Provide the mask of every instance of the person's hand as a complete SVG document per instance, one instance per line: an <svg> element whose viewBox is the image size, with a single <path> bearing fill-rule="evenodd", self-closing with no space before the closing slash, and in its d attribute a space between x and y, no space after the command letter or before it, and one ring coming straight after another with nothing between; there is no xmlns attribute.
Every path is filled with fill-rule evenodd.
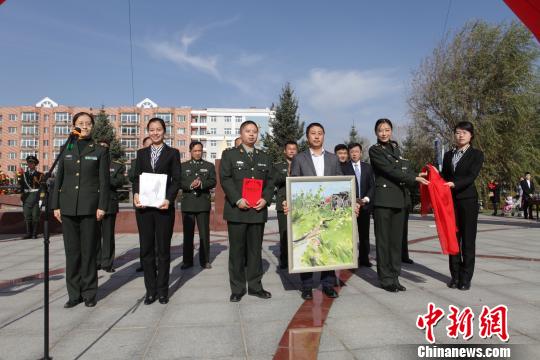
<svg viewBox="0 0 540 360"><path fill-rule="evenodd" d="M451 188L454 188L455 186L454 182L447 182L443 184Z"/></svg>
<svg viewBox="0 0 540 360"><path fill-rule="evenodd" d="M416 181L424 185L429 185L430 182L426 179L422 177L419 176L415 178Z"/></svg>
<svg viewBox="0 0 540 360"><path fill-rule="evenodd" d="M238 208L242 210L245 210L249 209L249 204L246 199L242 198L238 203Z"/></svg>
<svg viewBox="0 0 540 360"><path fill-rule="evenodd" d="M104 217L105 215L105 211L100 209L97 209L96 213L96 217L97 221L101 221Z"/></svg>
<svg viewBox="0 0 540 360"><path fill-rule="evenodd" d="M168 199L164 199L163 203L162 204L159 208L161 210L166 210L170 207L169 206L170 203Z"/></svg>
<svg viewBox="0 0 540 360"><path fill-rule="evenodd" d="M360 204L356 203L355 202L355 207L354 212L355 210L356 217L358 217L360 212L360 208L361 208Z"/></svg>
<svg viewBox="0 0 540 360"><path fill-rule="evenodd" d="M54 212L54 216L57 220L58 222L62 223L61 216L61 210L59 209L55 209Z"/></svg>
<svg viewBox="0 0 540 360"><path fill-rule="evenodd" d="M200 178L196 178L191 184L190 186L192 190L193 189L197 188L201 186L201 182Z"/></svg>
<svg viewBox="0 0 540 360"><path fill-rule="evenodd" d="M424 178L428 176L428 172L427 171L425 172L421 172L417 175L420 177L424 177Z"/></svg>
<svg viewBox="0 0 540 360"><path fill-rule="evenodd" d="M265 207L267 203L265 199L262 198L258 200L255 207L256 210L259 211Z"/></svg>
<svg viewBox="0 0 540 360"><path fill-rule="evenodd" d="M143 204L142 206L139 199L139 194L137 193L135 193L133 198L133 202L135 206L135 207L140 208L144 208Z"/></svg>
<svg viewBox="0 0 540 360"><path fill-rule="evenodd" d="M283 210L285 215L287 215L289 210L288 207L287 201L286 200L282 202Z"/></svg>

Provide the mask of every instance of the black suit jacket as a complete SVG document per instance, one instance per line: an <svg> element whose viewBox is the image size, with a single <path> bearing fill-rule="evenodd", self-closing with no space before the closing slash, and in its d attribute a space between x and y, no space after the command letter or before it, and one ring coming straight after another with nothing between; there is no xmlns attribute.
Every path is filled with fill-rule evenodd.
<svg viewBox="0 0 540 360"><path fill-rule="evenodd" d="M180 187L181 165L179 151L164 144L164 147L156 164L155 169L152 169L151 162L151 146L137 150L137 156L135 164L133 187L133 193L139 193L139 176L143 173L167 174L167 179L166 198L169 200L170 208L174 208L174 202L178 191Z"/></svg>
<svg viewBox="0 0 540 360"><path fill-rule="evenodd" d="M484 156L483 152L471 146L463 155L454 171L452 164L453 150L449 151L444 154L442 171L441 174L444 179L449 182L453 182L455 186L452 190L452 193L456 199L478 198L478 194L475 185L475 181L478 176L484 161Z"/></svg>
<svg viewBox="0 0 540 360"><path fill-rule="evenodd" d="M373 171L370 165L361 161L360 165L361 175L360 183L361 181L360 194L359 192L358 185L355 174L353 165L351 161L349 161L342 166L343 175L351 175L355 176L356 192L357 198L361 199L367 196L371 200L363 209L367 210L371 210L374 197L375 183Z"/></svg>
<svg viewBox="0 0 540 360"><path fill-rule="evenodd" d="M535 193L535 188L532 178L530 181L530 188L526 180L522 180L520 183L521 187L526 198L532 197L530 196Z"/></svg>

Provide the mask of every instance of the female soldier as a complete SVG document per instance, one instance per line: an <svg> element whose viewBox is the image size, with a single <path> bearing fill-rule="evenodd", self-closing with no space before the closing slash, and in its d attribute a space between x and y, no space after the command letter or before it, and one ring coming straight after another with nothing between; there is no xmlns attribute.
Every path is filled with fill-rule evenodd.
<svg viewBox="0 0 540 360"><path fill-rule="evenodd" d="M166 129L165 122L159 118L151 118L147 124L147 128L152 144L137 151L133 186L134 204L138 213L137 220L146 291L145 305L153 304L158 296L161 304L168 304L168 295L170 260L170 247L175 217L174 203L180 184L181 168L179 151L164 144L164 137ZM139 202L139 176L143 173L167 174L166 197L159 208L145 207ZM157 269L155 248L157 245Z"/></svg>
<svg viewBox="0 0 540 360"><path fill-rule="evenodd" d="M91 137L91 133L94 122L93 115L85 112L79 112L73 118L72 125L80 129L80 137L76 142L68 144L59 160L52 200L52 207L56 219L62 223L63 235L66 258L66 280L69 298L64 307L71 308L84 301L87 307L96 306L97 280L96 251L97 242L96 230L99 222L104 216L109 202L109 157L107 148L94 143Z"/></svg>
<svg viewBox="0 0 540 360"><path fill-rule="evenodd" d="M442 177L447 181L446 185L450 187L452 191L458 236L458 242L460 250L459 254L449 256L449 265L452 278L447 287L468 291L473 274L475 261L475 243L477 230L478 212L478 194L474 183L482 167L484 159L483 152L472 147L471 142L474 137L474 128L471 122L465 121L457 124L454 129L455 148L445 153L443 160Z"/></svg>
<svg viewBox="0 0 540 360"><path fill-rule="evenodd" d="M407 160L402 158L397 143L391 140L393 127L391 121L387 119L378 119L375 125L375 131L378 142L369 149L370 160L375 176L374 222L376 242L377 272L381 286L384 290L392 292L405 291L405 287L400 284L398 278L401 268L401 248L405 217L406 195L406 188L418 182L428 185L429 181L414 173L409 169Z"/></svg>

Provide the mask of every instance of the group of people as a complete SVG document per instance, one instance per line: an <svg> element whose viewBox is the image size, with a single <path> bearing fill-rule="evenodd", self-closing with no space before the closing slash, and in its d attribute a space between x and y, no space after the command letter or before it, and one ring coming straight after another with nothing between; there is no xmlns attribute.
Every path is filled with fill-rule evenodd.
<svg viewBox="0 0 540 360"><path fill-rule="evenodd" d="M508 214L513 216L516 212L520 217L522 213L525 219L534 219L533 214L533 198L536 192L535 185L530 172L526 172L520 179L515 189L516 194L515 198L511 195L506 196L502 205L500 205L501 189L499 182L495 179L491 180L488 184L488 196L492 205L493 211L492 215L497 217L499 208L501 206L503 211L502 215Z"/></svg>
<svg viewBox="0 0 540 360"><path fill-rule="evenodd" d="M245 294L270 299L272 294L263 288L262 244L265 224L268 219L268 208L275 194L280 241L279 267L283 270L288 268L286 217L289 209L286 199L286 177L349 175L355 176L357 198L355 204L359 233L359 265L370 267L369 223L373 215L375 230L377 271L381 287L390 292L406 291L399 279L402 260L412 263L407 253L402 253L410 202L409 188L418 183L428 185L427 173L414 173L407 160L402 157L398 144L392 140L392 121L380 118L375 124L376 144L369 148L370 165L362 161L362 146L356 142L337 149L336 154L345 149L349 160L340 162L338 156L324 149L325 128L319 123L308 124L306 131L308 149L299 153L297 142L289 141L283 147L284 161L275 163L265 151L255 147L259 133L258 125L251 121L242 122L240 129L240 137L233 147L223 151L218 174L213 164L202 159L203 144L195 140L189 145L191 160L181 163L179 151L165 144L166 125L161 118L151 118L147 124L148 136L139 150L130 173L140 244L140 256L146 291L144 303L148 305L158 300L162 304L167 304L171 255L170 251L175 219L175 201L178 191L182 189L181 206L184 236L182 269L193 267L193 230L198 227L200 240L199 263L203 269L211 269L209 219L211 204L210 192L216 185L218 175L225 195L223 214L227 222L229 246L228 270L231 291L230 302L239 302ZM94 141L91 136L94 119L90 113L78 113L73 118L73 126L80 128L80 138L74 143L66 146L60 158L53 194L52 206L55 216L62 224L66 258L66 279L69 297L65 307L69 308L84 302L86 306L96 306L97 276L98 264L106 270L113 271L112 263L97 260L97 232L100 227L104 235L114 233L104 222L109 215L114 230L114 216L117 206L111 206L111 190L125 182L112 180L115 174L123 171L122 167L113 166L106 145ZM453 195L459 234L460 253L449 257L451 280L447 286L464 290L470 288L474 266L478 197L474 183L482 166L483 153L470 145L475 132L470 122L458 123L454 131L456 147L445 154L441 173ZM138 194L141 188L140 177L142 173L166 174L166 196L158 207L145 206ZM324 271L321 275L322 292L329 297L337 297L335 271ZM242 189L247 178L261 183L261 197L256 201L246 199ZM308 300L313 298L313 273L301 273L301 297Z"/></svg>

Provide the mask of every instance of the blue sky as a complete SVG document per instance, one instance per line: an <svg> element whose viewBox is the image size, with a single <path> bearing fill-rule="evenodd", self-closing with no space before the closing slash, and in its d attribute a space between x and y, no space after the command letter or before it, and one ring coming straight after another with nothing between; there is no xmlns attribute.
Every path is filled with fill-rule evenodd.
<svg viewBox="0 0 540 360"><path fill-rule="evenodd" d="M442 38L448 0L369 1L365 0L335 1L153 1L131 0L135 101L148 97L164 106L221 107L266 107L277 101L282 85L289 80L299 97L301 119L307 122L318 121L327 127L327 149L346 138L353 120L362 134L374 142L372 126L377 118L388 117L399 125L409 121L406 102L411 74ZM0 8L0 34L2 41L0 60L0 106L31 104L46 96L66 105L108 106L130 105L132 101L127 0L97 0L84 2L69 0L7 0ZM456 30L469 20L480 19L490 22L512 21L518 19L501 0L452 0L446 30Z"/></svg>

